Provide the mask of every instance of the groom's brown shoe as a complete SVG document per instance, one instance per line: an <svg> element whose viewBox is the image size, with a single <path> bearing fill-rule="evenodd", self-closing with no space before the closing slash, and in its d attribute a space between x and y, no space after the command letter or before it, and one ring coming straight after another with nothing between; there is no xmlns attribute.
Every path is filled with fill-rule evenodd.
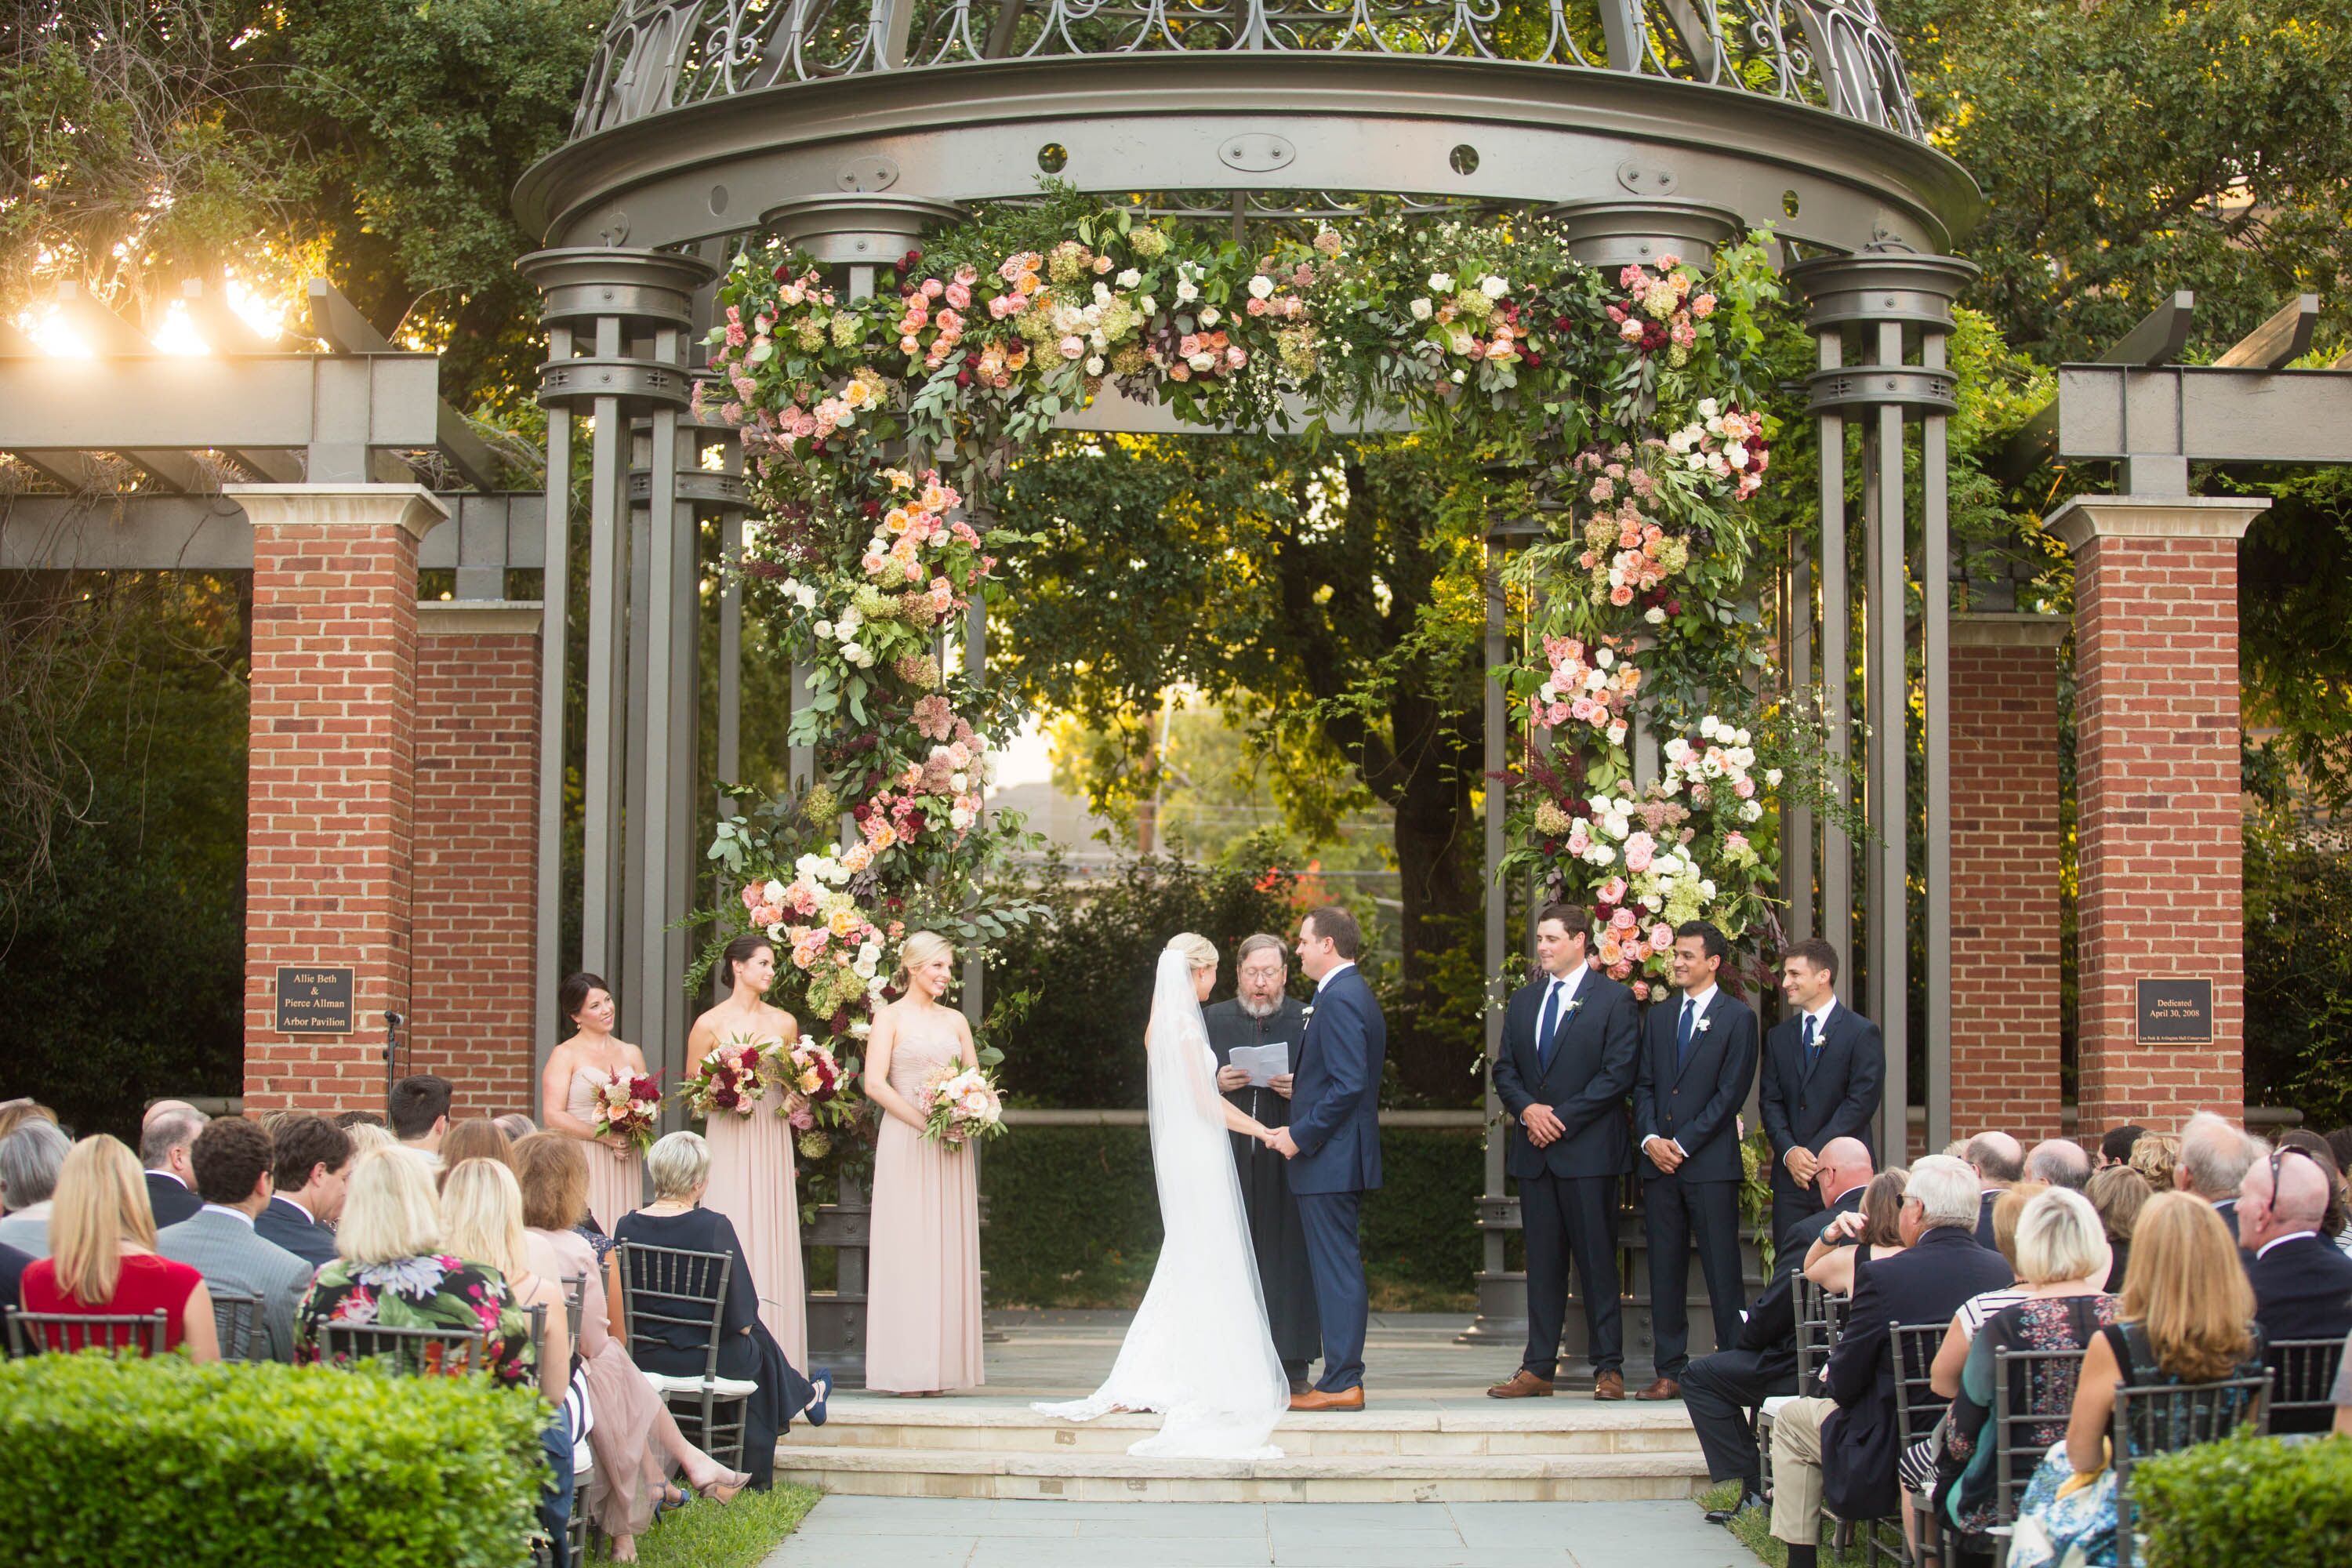
<svg viewBox="0 0 2352 1568"><path fill-rule="evenodd" d="M1499 1399L1512 1399L1532 1397L1550 1397L1554 1393L1553 1383L1522 1367L1504 1383L1492 1386L1486 1391L1489 1397Z"/></svg>
<svg viewBox="0 0 2352 1568"><path fill-rule="evenodd" d="M1670 1377L1661 1376L1649 1385L1634 1394L1633 1397L1638 1400L1654 1402L1671 1401L1681 1397L1679 1382Z"/></svg>
<svg viewBox="0 0 2352 1568"><path fill-rule="evenodd" d="M1593 1399L1604 1401L1622 1401L1626 1396L1622 1373L1614 1370L1600 1372L1596 1377Z"/></svg>
<svg viewBox="0 0 2352 1568"><path fill-rule="evenodd" d="M1289 1408L1296 1412L1318 1411L1361 1411L1365 1406L1364 1390L1360 1386L1332 1393L1312 1389L1290 1398Z"/></svg>

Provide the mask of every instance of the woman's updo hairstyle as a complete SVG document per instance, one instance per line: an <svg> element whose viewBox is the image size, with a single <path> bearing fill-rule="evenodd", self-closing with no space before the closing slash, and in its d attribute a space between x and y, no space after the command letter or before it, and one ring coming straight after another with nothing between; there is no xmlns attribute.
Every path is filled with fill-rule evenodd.
<svg viewBox="0 0 2352 1568"><path fill-rule="evenodd" d="M604 978L593 973L578 972L565 977L559 987L559 1006L563 1019L576 1025L579 1014L584 1009L591 995L599 989L611 994L611 988Z"/></svg>
<svg viewBox="0 0 2352 1568"><path fill-rule="evenodd" d="M1193 969L1214 968L1220 963L1220 953L1215 945L1203 936L1192 932L1181 932L1170 939L1164 951L1181 954Z"/></svg>
<svg viewBox="0 0 2352 1568"><path fill-rule="evenodd" d="M772 940L763 934L755 931L742 933L730 942L723 951L718 968L719 980L721 987L731 994L735 984L735 969L738 964L748 961L762 949L774 952L775 945Z"/></svg>
<svg viewBox="0 0 2352 1568"><path fill-rule="evenodd" d="M956 952L953 944L938 932L926 930L910 933L902 944L894 977L895 983L902 991L909 985L911 973L942 956L952 958Z"/></svg>

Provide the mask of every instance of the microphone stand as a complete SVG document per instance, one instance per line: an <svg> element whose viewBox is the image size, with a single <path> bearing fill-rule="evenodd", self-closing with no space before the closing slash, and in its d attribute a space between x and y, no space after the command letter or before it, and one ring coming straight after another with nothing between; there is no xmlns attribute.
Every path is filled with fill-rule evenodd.
<svg viewBox="0 0 2352 1568"><path fill-rule="evenodd" d="M391 1094L395 1079L395 1058L399 1028L404 1021L402 1014L388 1011L383 1015L385 1025L383 1053L385 1078L385 1102L388 1113Z"/></svg>

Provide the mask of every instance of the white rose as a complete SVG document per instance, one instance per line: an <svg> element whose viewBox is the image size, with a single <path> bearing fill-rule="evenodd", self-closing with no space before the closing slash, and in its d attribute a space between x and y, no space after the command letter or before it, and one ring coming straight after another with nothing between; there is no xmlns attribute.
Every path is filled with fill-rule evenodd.
<svg viewBox="0 0 2352 1568"><path fill-rule="evenodd" d="M1612 864L1615 858L1615 851L1605 844L1597 843L1592 845L1587 853L1587 858L1592 864L1604 867Z"/></svg>
<svg viewBox="0 0 2352 1568"><path fill-rule="evenodd" d="M1451 381L1455 384L1463 384L1466 383L1466 370L1457 369L1451 374Z"/></svg>
<svg viewBox="0 0 2352 1568"><path fill-rule="evenodd" d="M1430 300L1425 298L1416 298L1410 302L1409 309L1412 317L1417 321L1428 321L1433 313L1433 308Z"/></svg>
<svg viewBox="0 0 2352 1568"><path fill-rule="evenodd" d="M1622 745L1626 738L1627 726L1622 720L1609 725L1607 731L1608 738L1612 745Z"/></svg>
<svg viewBox="0 0 2352 1568"><path fill-rule="evenodd" d="M1702 452L1693 451L1685 459L1687 468L1694 470L1703 470L1708 468L1710 459L1707 455Z"/></svg>
<svg viewBox="0 0 2352 1568"><path fill-rule="evenodd" d="M1157 312L1156 298L1149 294L1140 296L1138 302L1139 308L1142 314L1148 317Z"/></svg>
<svg viewBox="0 0 2352 1568"><path fill-rule="evenodd" d="M1098 353L1088 357L1084 363L1085 373L1089 375L1099 375L1104 373L1106 363Z"/></svg>
<svg viewBox="0 0 2352 1568"><path fill-rule="evenodd" d="M1763 813L1762 803L1751 798L1742 805L1742 815L1744 819L1751 823L1759 820Z"/></svg>
<svg viewBox="0 0 2352 1568"><path fill-rule="evenodd" d="M958 806L950 810L950 824L958 832L969 828L972 822L972 813L969 808Z"/></svg>
<svg viewBox="0 0 2352 1568"><path fill-rule="evenodd" d="M1734 736L1735 741L1739 746L1746 747L1751 744L1751 735L1749 731L1744 727L1736 731Z"/></svg>
<svg viewBox="0 0 2352 1568"><path fill-rule="evenodd" d="M1644 621L1653 626L1662 625L1666 617L1663 607L1654 606L1644 612Z"/></svg>
<svg viewBox="0 0 2352 1568"><path fill-rule="evenodd" d="M789 892L784 884L778 880L771 879L764 886L762 889L761 901L772 905L782 905Z"/></svg>
<svg viewBox="0 0 2352 1568"><path fill-rule="evenodd" d="M1252 278L1247 287L1251 297L1263 300L1269 298L1275 291L1276 285L1270 278L1259 273Z"/></svg>
<svg viewBox="0 0 2352 1568"><path fill-rule="evenodd" d="M1612 650L1605 646L1595 651L1594 662L1601 669L1608 669L1615 661L1615 656Z"/></svg>
<svg viewBox="0 0 2352 1568"><path fill-rule="evenodd" d="M1117 282L1119 288L1132 290L1140 285L1141 274L1138 268L1129 268L1120 271L1117 276Z"/></svg>
<svg viewBox="0 0 2352 1568"><path fill-rule="evenodd" d="M818 594L813 586L802 585L796 589L796 596L803 609L813 609L818 602Z"/></svg>
<svg viewBox="0 0 2352 1568"><path fill-rule="evenodd" d="M1220 313L1213 305L1202 309L1199 313L1199 323L1204 327L1213 327L1221 317Z"/></svg>
<svg viewBox="0 0 2352 1568"><path fill-rule="evenodd" d="M968 773L961 772L957 772L951 775L950 784L954 792L958 794L967 793L969 786Z"/></svg>
<svg viewBox="0 0 2352 1568"><path fill-rule="evenodd" d="M815 635L821 639L831 639L834 635L834 626L831 621L820 618L814 625Z"/></svg>
<svg viewBox="0 0 2352 1568"><path fill-rule="evenodd" d="M1468 354L1474 346L1475 340L1468 331L1455 331L1449 336L1449 345L1453 353L1459 354Z"/></svg>
<svg viewBox="0 0 2352 1568"><path fill-rule="evenodd" d="M1699 416L1704 419L1711 419L1717 417L1718 413L1718 401L1710 397L1700 400L1696 406Z"/></svg>
<svg viewBox="0 0 2352 1568"><path fill-rule="evenodd" d="M854 664L858 662L863 650L860 645L854 641L845 641L841 647L841 656L845 660Z"/></svg>
<svg viewBox="0 0 2352 1568"><path fill-rule="evenodd" d="M1505 280L1496 276L1489 275L1481 280L1480 290L1489 300L1499 299L1507 291L1508 286Z"/></svg>
<svg viewBox="0 0 2352 1568"><path fill-rule="evenodd" d="M1218 363L1219 356L1214 353L1204 351L1190 356L1189 363L1192 368L1198 372L1207 372L1213 370Z"/></svg>
<svg viewBox="0 0 2352 1568"><path fill-rule="evenodd" d="M1451 274L1438 272L1431 275L1428 280L1428 286L1433 292L1439 294L1451 294L1454 288L1454 280Z"/></svg>
<svg viewBox="0 0 2352 1568"><path fill-rule="evenodd" d="M1748 453L1743 443L1734 442L1725 447L1723 457L1727 466L1733 468L1743 468L1747 463Z"/></svg>
<svg viewBox="0 0 2352 1568"><path fill-rule="evenodd" d="M1766 781L1768 787L1777 787L1781 784L1783 777L1783 771L1776 767L1767 771Z"/></svg>
<svg viewBox="0 0 2352 1568"><path fill-rule="evenodd" d="M1179 279L1176 289L1176 297L1180 303L1192 301L1199 297L1199 291L1196 285L1187 279Z"/></svg>

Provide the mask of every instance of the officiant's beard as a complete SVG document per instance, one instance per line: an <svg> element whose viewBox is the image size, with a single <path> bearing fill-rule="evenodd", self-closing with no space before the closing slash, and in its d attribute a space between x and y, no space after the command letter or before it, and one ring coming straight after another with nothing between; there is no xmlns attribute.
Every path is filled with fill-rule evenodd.
<svg viewBox="0 0 2352 1568"><path fill-rule="evenodd" d="M1246 995L1237 995L1236 1000L1242 1011L1251 1018L1261 1020L1271 1016L1279 1011L1282 1000L1280 996L1261 1002L1254 1000Z"/></svg>

